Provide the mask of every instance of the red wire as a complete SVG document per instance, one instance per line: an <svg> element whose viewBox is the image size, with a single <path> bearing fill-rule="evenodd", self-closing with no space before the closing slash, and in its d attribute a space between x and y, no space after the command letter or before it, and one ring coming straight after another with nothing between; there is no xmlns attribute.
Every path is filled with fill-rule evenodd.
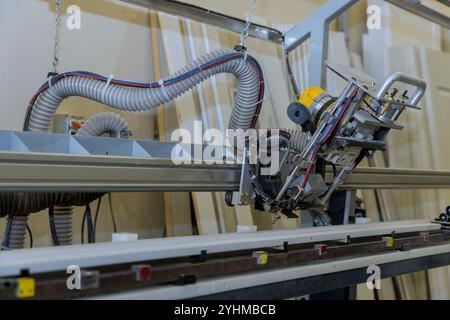
<svg viewBox="0 0 450 320"><path fill-rule="evenodd" d="M333 126L333 127L327 135L321 144L321 146L326 142L333 132L341 120L346 110L355 96L357 92L357 89L355 89L353 93L347 102L342 113L341 114L338 119Z"/></svg>

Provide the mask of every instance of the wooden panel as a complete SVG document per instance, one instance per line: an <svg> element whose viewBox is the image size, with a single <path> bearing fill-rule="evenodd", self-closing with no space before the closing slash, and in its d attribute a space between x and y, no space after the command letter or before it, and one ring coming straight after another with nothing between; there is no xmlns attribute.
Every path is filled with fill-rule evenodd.
<svg viewBox="0 0 450 320"><path fill-rule="evenodd" d="M175 236L192 235L191 211L190 202L190 197L189 193L184 193L164 193L165 218L166 232L166 236ZM162 67L161 63L169 63L166 60L167 54L164 54L163 44L160 41L160 36L165 34L160 32L158 21L158 15L152 11L150 18L152 30L152 39L155 69L155 78L157 82L162 76ZM177 127L171 120L175 115L175 111L179 118L178 108L174 111L171 105L164 105L159 107L157 111L158 121L159 136L161 140L170 140L170 131Z"/></svg>
<svg viewBox="0 0 450 320"><path fill-rule="evenodd" d="M190 62L186 50L185 38L183 35L179 18L161 13L158 13L161 27L163 31L162 36L169 73L174 73ZM211 194L199 193L192 193L198 228L200 234L214 234L219 232L216 216L214 201ZM185 94L178 98L174 101L179 127L187 130L193 134L194 132L194 121L202 121L201 104L197 103L199 95L203 94L194 88L195 96L191 93ZM192 46L195 46L195 42L191 46L191 54L196 54L195 50L192 50ZM189 43L186 48L189 49ZM206 113L203 113L204 118Z"/></svg>
<svg viewBox="0 0 450 320"><path fill-rule="evenodd" d="M430 164L435 169L450 169L449 161L450 153L449 148L445 147L449 144L448 125L448 121L450 118L450 84L449 80L450 70L450 55L439 51L423 48L419 48L420 63L424 78L428 85L427 93L425 96L425 111L428 121L431 151ZM450 267L437 269L428 273L428 277L431 290L431 298L436 299L450 299ZM439 190L437 194L439 201L435 203L435 211L431 211L430 215L443 211L449 204L450 192L446 190Z"/></svg>

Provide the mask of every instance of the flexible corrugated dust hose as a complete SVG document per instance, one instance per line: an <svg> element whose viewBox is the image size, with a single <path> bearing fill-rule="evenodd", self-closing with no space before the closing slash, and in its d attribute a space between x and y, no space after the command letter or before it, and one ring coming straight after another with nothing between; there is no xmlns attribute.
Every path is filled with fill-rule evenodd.
<svg viewBox="0 0 450 320"><path fill-rule="evenodd" d="M25 239L25 235L27 230L28 216L9 216L6 227L5 232L4 238L2 242L2 248L7 249L22 249L24 245Z"/></svg>
<svg viewBox="0 0 450 320"><path fill-rule="evenodd" d="M221 73L229 73L235 75L237 82L234 107L229 122L229 129L248 129L254 127L259 114L264 94L264 81L262 71L256 60L246 53L233 50L220 50L206 54L171 76L156 83L143 84L105 79L93 74L81 72L60 74L50 79L47 85L43 85L32 100L28 108L24 126L24 130L43 132L47 132L57 108L64 99L73 96L78 96L87 98L120 110L131 111L142 111L152 109L181 95L208 78ZM99 194L35 193L1 193L0 198L0 216L27 216L31 213L55 206L85 205L98 198Z"/></svg>
<svg viewBox="0 0 450 320"><path fill-rule="evenodd" d="M306 148L310 138L311 138L310 134L308 132L304 132L300 130L290 129L285 129L285 131L289 133L290 136L289 141L289 148L294 150L299 153L303 152L305 148Z"/></svg>
<svg viewBox="0 0 450 320"><path fill-rule="evenodd" d="M27 119L26 127L31 131L47 131L53 116L61 102L66 98L73 96L78 96L87 98L120 110L135 112L139 111L150 110L183 94L208 78L221 73L231 73L237 78L237 87L234 106L229 123L229 129L247 129L254 126L255 115L261 99L261 90L262 74L259 66L251 56L245 58L244 54L233 50L221 50L206 54L185 67L173 75L157 83L151 83L146 87L140 83L138 87L121 85L113 81L107 83L87 74L82 76L68 74L60 79L48 89L41 93L34 103Z"/></svg>
<svg viewBox="0 0 450 320"><path fill-rule="evenodd" d="M19 249L23 246L25 234L23 230L23 221L28 221L28 215L32 213L41 211L53 206L54 208L54 221L56 234L59 245L68 245L72 243L72 221L73 213L72 206L83 206L97 199L102 194L84 193L18 193L13 192L9 193L0 193L0 213L2 217L8 215L8 227L5 231L3 242L3 247L13 249ZM94 115L87 120L78 131L77 134L84 135L100 136L107 133L111 133L115 137L120 136L121 132L126 132L129 130L127 121L119 115L111 112L103 112Z"/></svg>
<svg viewBox="0 0 450 320"><path fill-rule="evenodd" d="M128 123L124 118L117 114L112 112L102 112L92 116L82 124L82 125L75 135L88 136L101 136L108 133L111 137L120 138L123 132L124 133L128 134L129 128ZM54 245L71 245L73 238L72 239L73 232L72 228L73 224L73 206L55 206L53 212L54 233L53 238Z"/></svg>

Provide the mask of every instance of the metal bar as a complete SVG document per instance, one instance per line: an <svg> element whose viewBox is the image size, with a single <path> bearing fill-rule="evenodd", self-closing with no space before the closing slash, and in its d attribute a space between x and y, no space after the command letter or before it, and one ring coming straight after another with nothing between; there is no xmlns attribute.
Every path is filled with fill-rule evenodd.
<svg viewBox="0 0 450 320"><path fill-rule="evenodd" d="M356 168L339 189L422 189L444 189L450 187L450 171L419 170L413 169L371 168ZM327 171L327 180L332 181L332 175L331 171Z"/></svg>
<svg viewBox="0 0 450 320"><path fill-rule="evenodd" d="M444 14L429 6L425 3L421 1L399 0L384 0L403 9L413 13L419 16L436 23L446 28L450 28L450 18L448 15ZM442 5L449 6L450 1L446 0L438 0ZM435 6L439 5L437 2Z"/></svg>
<svg viewBox="0 0 450 320"><path fill-rule="evenodd" d="M234 32L241 33L244 28L246 23L244 20L227 15L194 5L172 0L120 0L122 1L148 8L174 15L184 17ZM253 23L249 27L249 36L279 44L283 44L283 33L273 28Z"/></svg>
<svg viewBox="0 0 450 320"><path fill-rule="evenodd" d="M315 286L323 282L325 276L329 281L331 276L336 280L342 278L341 272L349 272L353 270L360 272L356 278L353 274L353 283L342 282L342 286L364 282L367 280L367 266L376 265L385 267L386 273L382 272L382 277L389 276L446 265L450 264L450 244L437 246L425 247L402 252L398 251L382 254L372 255L321 263L257 272L246 274L205 280L183 287L182 291L178 286L163 286L97 297L101 299L183 299L202 297L218 297L222 293L253 289L263 291L266 286L293 282L299 279L319 279L318 283L314 281ZM333 288L341 287L334 282ZM304 288L311 288L311 284Z"/></svg>
<svg viewBox="0 0 450 320"><path fill-rule="evenodd" d="M239 189L240 166L228 165L175 165L170 159L110 157L106 156L83 156L33 153L0 153L0 191L7 192L18 191L63 192L67 191L78 192L88 192L175 191L226 191Z"/></svg>
<svg viewBox="0 0 450 320"><path fill-rule="evenodd" d="M114 265L139 261L164 259L197 255L204 251L209 254L281 246L286 242L291 245L337 240L342 240L383 235L426 231L439 230L442 226L421 220L376 223L365 225L346 225L315 228L306 228L282 231L266 231L244 234L233 233L225 234L153 239L120 243L103 243L84 245L76 245L65 247L55 247L4 251L0 252L0 277L18 275L22 270L27 269L32 273L41 273L65 270L70 265L77 265L82 268L106 265Z"/></svg>
<svg viewBox="0 0 450 320"><path fill-rule="evenodd" d="M0 191L5 192L17 191L22 192L40 191L45 192L55 191L90 192L175 191L239 191L240 165L175 165L170 159L162 158L143 158L96 156L83 156L59 154L25 153L0 152ZM442 189L450 187L450 171L417 170L407 169L372 168L356 168L339 189ZM326 180L329 184L333 181L332 172L327 170Z"/></svg>
<svg viewBox="0 0 450 320"><path fill-rule="evenodd" d="M37 191L46 192L50 191L97 192L134 191L235 191L239 190L241 168L239 164L177 164L172 160L174 150L182 150L184 156L196 153L195 148L205 148L199 145L178 145L174 143L145 140L112 139L97 137L80 137L65 135L22 132L0 131L0 191ZM450 187L450 171L415 170L407 169L358 168L354 170L339 189L411 189L430 188L437 189ZM330 170L326 178L327 182L332 183L334 179ZM231 155L227 155L227 160L233 160Z"/></svg>
<svg viewBox="0 0 450 320"><path fill-rule="evenodd" d="M0 131L0 191L74 191L97 192L101 189L105 192L120 191L224 191L233 190L239 187L240 168L236 165L208 165L198 159L192 158L192 154L201 154L205 147L201 145L186 145L148 140L113 139L98 137L80 137L63 134L51 134L24 132ZM224 150L227 159L234 158Z"/></svg>

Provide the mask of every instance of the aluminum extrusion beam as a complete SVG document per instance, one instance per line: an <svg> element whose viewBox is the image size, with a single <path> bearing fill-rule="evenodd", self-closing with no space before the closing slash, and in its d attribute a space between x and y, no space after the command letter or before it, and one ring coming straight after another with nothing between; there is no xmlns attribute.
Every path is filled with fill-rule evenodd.
<svg viewBox="0 0 450 320"><path fill-rule="evenodd" d="M237 165L174 165L170 159L152 158L148 159L119 157L62 155L56 154L0 152L0 191L32 192L37 191L48 192L52 191L91 192L129 192L160 191L239 191L239 182L241 167ZM356 168L339 189L441 189L450 188L450 171L443 171L377 168ZM326 180L330 182L332 178L332 173L328 171Z"/></svg>
<svg viewBox="0 0 450 320"><path fill-rule="evenodd" d="M65 134L56 134L25 132L0 131L0 191L77 191L81 192L146 191L222 191L235 190L239 188L240 166L224 164L208 165L191 155L203 152L205 146L179 144L148 140L113 139L101 137L72 136ZM200 164L185 163L179 166L172 161L175 156L177 160L196 159Z"/></svg>
<svg viewBox="0 0 450 320"><path fill-rule="evenodd" d="M361 167L354 170L339 189L443 189L450 188L450 171L421 170L411 169L376 168L371 168ZM327 176L331 178L330 171Z"/></svg>
<svg viewBox="0 0 450 320"><path fill-rule="evenodd" d="M396 234L437 230L441 229L441 225L430 223L424 220L407 221L386 222L363 225L346 225L315 228L305 228L281 231L266 231L244 234L238 234L234 233L213 235L191 236L143 240L130 242L116 243L103 243L84 245L75 245L67 247L55 247L4 251L0 252L0 277L20 275L21 270L28 269L32 274L65 270L70 265L77 265L83 268L170 258L183 257L200 254L204 249L209 253L218 253L281 246L287 241L290 245L345 239L386 235L395 232Z"/></svg>
<svg viewBox="0 0 450 320"><path fill-rule="evenodd" d="M127 192L161 191L226 191L239 189L240 166L230 165L176 165L169 159L152 158L148 159L99 156L77 156L73 155L0 153L0 191L7 192L31 192L35 191L44 192Z"/></svg>
<svg viewBox="0 0 450 320"><path fill-rule="evenodd" d="M241 168L240 164L175 164L172 160L172 154L177 147L182 149L184 155L195 154L195 148L205 147L190 145L178 145L172 142L145 140L112 139L99 137L80 137L61 134L53 134L26 132L0 131L0 191L38 191L109 192L132 191L237 191L239 187ZM450 171L440 171L401 169L357 168L339 189L409 189L432 188L437 189L450 187ZM328 172L326 180L332 183L332 174ZM233 157L227 154L228 160Z"/></svg>
<svg viewBox="0 0 450 320"><path fill-rule="evenodd" d="M244 30L246 21L201 7L194 5L177 1L169 0L120 0L122 1L163 12L170 14L187 18L200 22L225 29L233 32L240 33ZM273 28L253 23L250 24L249 31L249 36L279 44L283 44L283 33Z"/></svg>

